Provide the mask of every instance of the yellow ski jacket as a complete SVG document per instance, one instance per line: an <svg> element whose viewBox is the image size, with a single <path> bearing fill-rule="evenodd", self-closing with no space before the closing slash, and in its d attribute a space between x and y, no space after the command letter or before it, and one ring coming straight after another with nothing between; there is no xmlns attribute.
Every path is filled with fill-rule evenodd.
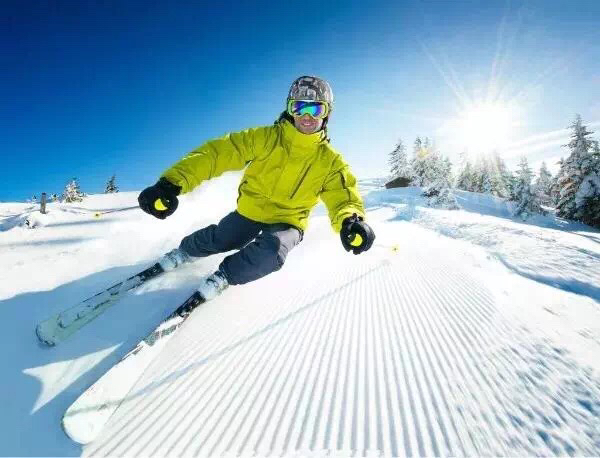
<svg viewBox="0 0 600 458"><path fill-rule="evenodd" d="M319 198L326 204L333 229L339 233L343 219L355 213L364 218L365 214L363 203L356 186L356 180L339 153L334 150L325 139L322 131L312 134L302 134L290 121L284 120L271 126L248 129L240 132L232 133L204 144L191 152L161 175L182 189L181 193L187 193L206 180L216 177L227 171L246 169L238 190L237 211L246 218L265 223L288 223L305 231L309 215Z"/></svg>

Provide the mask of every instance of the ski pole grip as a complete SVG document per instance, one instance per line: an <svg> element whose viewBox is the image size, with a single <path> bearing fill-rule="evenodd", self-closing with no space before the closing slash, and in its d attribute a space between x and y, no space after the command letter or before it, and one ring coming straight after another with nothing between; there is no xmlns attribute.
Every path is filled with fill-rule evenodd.
<svg viewBox="0 0 600 458"><path fill-rule="evenodd" d="M154 208L159 211L163 211L168 209L169 208L165 206L162 200L162 199L158 198L154 203Z"/></svg>
<svg viewBox="0 0 600 458"><path fill-rule="evenodd" d="M363 241L362 237L358 234L354 234L353 240L350 243L351 246L357 247L361 245Z"/></svg>

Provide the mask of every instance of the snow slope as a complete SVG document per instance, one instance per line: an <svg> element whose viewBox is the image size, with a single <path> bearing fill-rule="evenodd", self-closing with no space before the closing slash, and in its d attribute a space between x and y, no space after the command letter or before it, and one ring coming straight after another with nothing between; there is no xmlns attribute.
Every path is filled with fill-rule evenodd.
<svg viewBox="0 0 600 458"><path fill-rule="evenodd" d="M35 323L145 267L194 229L213 223L234 208L239 174L229 174L183 197L177 214L162 222L133 209L94 217L95 212L134 206L137 193L91 196L80 204L50 204L47 216L24 204L0 203L0 306L7 325L0 337L4 351L1 385L0 455L164 456L222 454L231 455L512 455L600 455L600 232L545 216L527 224L510 218L506 204L489 196L459 193L460 211L429 209L417 189L377 190L377 181L361 182L369 219L377 235L375 247L358 257L345 252L331 230L323 206L315 209L303 242L291 252L283 269L254 283L229 288L224 295L198 309L138 381L97 441L83 448L71 443L60 430L60 416L73 400L192 292L201 275L213 271L224 255L203 259L139 288L60 347L44 349L35 342ZM21 225L27 217L36 226L33 230Z"/></svg>

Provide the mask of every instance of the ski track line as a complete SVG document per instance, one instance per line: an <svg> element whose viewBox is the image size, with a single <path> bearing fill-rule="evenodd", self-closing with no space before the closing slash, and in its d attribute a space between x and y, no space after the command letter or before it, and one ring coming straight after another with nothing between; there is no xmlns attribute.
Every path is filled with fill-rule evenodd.
<svg viewBox="0 0 600 458"><path fill-rule="evenodd" d="M147 416L150 421L150 426L155 425L154 421L160 421L162 428L158 429L164 431L168 424L179 423L186 417L181 418L180 411L182 407L181 403L189 403L190 406L197 406L196 402L190 402L194 395L185 395L185 388L187 384L179 384L173 383L161 394L162 400L157 404L149 400L148 405L153 407L151 412ZM223 368L234 367L246 369L254 356L253 352L250 352L251 356L244 362L240 361L242 354L233 354L238 359L233 361L225 359ZM139 447L142 443L135 440L129 440L130 446L124 449L124 453L129 454L136 454L132 447ZM169 401L173 403L168 409L171 415L163 415L160 409L163 403L168 403ZM197 374L199 378L204 378L210 375L210 364L205 366L206 371L201 371ZM218 385L213 385L207 384L207 389L217 390ZM138 440L142 440L149 432L142 434L138 434ZM205 408L209 411L211 403L205 403ZM152 440L143 446L147 447L153 442ZM111 450L108 454L116 453L116 450ZM208 398L209 402L213 396L209 396ZM253 349L255 353L258 349ZM212 367L218 367L216 364ZM203 387L203 384L198 385Z"/></svg>
<svg viewBox="0 0 600 458"><path fill-rule="evenodd" d="M417 337L421 349L426 349L426 352L417 354L421 367L435 369L423 373L427 383L425 386L429 388L430 395L435 413L435 417L439 424L439 431L443 436L443 442L445 446L445 450L438 454L447 455L453 453L454 448L460 448L464 450L462 444L457 445L460 441L457 430L457 426L453 419L446 413L450 410L447 404L447 394L442 395L444 389L440 381L440 370L437 368L438 362L434 363L432 359L440 350L436 351L431 347L438 342L431 339L431 336L424 336L422 332L425 328L422 322L417 324L416 319L420 319L417 314L412 314L408 311L405 315L412 323L413 336ZM428 310L426 304L422 304L422 298L415 299L413 303L424 313ZM413 299L403 302L409 305ZM457 439L451 437L452 431ZM424 358L427 359L427 364L424 364ZM388 280L393 283L393 277ZM446 374L441 374L445 378Z"/></svg>
<svg viewBox="0 0 600 458"><path fill-rule="evenodd" d="M306 300L301 298L300 301L300 303L304 303L305 305L306 301ZM117 451L113 449L113 450L109 451L113 453ZM274 312L279 313L281 312L277 312L277 309L274 310L276 311ZM166 400L169 397L165 397ZM133 428L134 430L136 429L134 428ZM260 319L260 316L259 317Z"/></svg>
<svg viewBox="0 0 600 458"><path fill-rule="evenodd" d="M207 333L199 332L193 333L203 340L194 341L185 333L181 334L182 339L188 338L189 342L184 342L188 351L186 356L175 360L175 365L179 371L183 374L205 364L209 361L227 354L230 348L229 342L243 340L242 331L235 329L233 334L220 334L218 329L214 329L215 323L215 319L220 319L221 317L202 316L203 320L195 320L202 324L206 324L207 329ZM170 396L175 396L179 399L185 390L186 386L178 386L178 391L169 393ZM199 375L204 376L212 367L210 364L203 368ZM249 326L256 328L258 322L265 317L256 316L254 322ZM207 349L205 352L209 355L196 355L194 351L198 352L198 348ZM162 371L167 374L173 370L167 367ZM211 304L220 308L223 304ZM211 334L215 335L214 339L210 339ZM160 363L156 366L163 367ZM165 399L170 398L167 395ZM197 318L196 314L193 318Z"/></svg>
<svg viewBox="0 0 600 458"><path fill-rule="evenodd" d="M448 374L451 370L446 368L450 359L446 353L445 347L441 345L438 337L438 333L430 331L432 321L430 316L426 316L426 323L428 327L422 327L428 334L428 338L436 344L440 352L432 352L436 362L437 368L437 372L441 372L444 382L449 378ZM473 450L467 451L468 445L466 445L459 439L470 434L468 428L463 425L459 424L459 420L464 420L461 416L457 416L456 422L452 417L447 418L451 424L459 444L455 447L460 447L464 455L469 454L473 454ZM442 397L446 410L449 411L448 399L455 394L451 391L447 392L448 384L441 383L438 376L436 376L439 392L446 391ZM423 310L424 314L428 312L428 308L426 306ZM388 313L393 313L388 306ZM439 355L443 355L444 357L441 361ZM458 432L460 427L461 433Z"/></svg>
<svg viewBox="0 0 600 458"><path fill-rule="evenodd" d="M288 351L285 355L284 362L281 366L278 374L274 377L270 386L266 391L260 393L263 398L263 404L259 407L254 407L253 419L248 425L244 425L245 433L239 436L240 440L235 440L237 434L233 434L234 438L229 446L223 444L224 451L232 453L232 449L237 449L237 454L241 454L251 442L257 444L254 450L255 453L259 453L260 446L258 444L265 438L266 430L269 424L278 402L280 401L284 386L289 383L293 383L292 377L293 371L293 365L286 366L285 362L289 361L297 348L301 348L301 338L308 326L310 320L306 319L301 325L301 328L295 330L296 338L294 341L294 345L289 347ZM278 392L276 399L269 400L269 393ZM261 414L269 410L269 414L263 419L261 419ZM282 383L275 392L275 387L278 382ZM279 376L287 369L285 377ZM243 424L245 419L241 419ZM254 441L250 440L254 437ZM317 313L316 308L314 313ZM262 423L262 426L257 426Z"/></svg>
<svg viewBox="0 0 600 458"><path fill-rule="evenodd" d="M382 329L381 337L385 334L387 338L384 342L388 342L390 354L388 359L392 361L393 378L385 382L388 387L394 380L396 399L396 418L400 417L400 421L394 421L394 415L390 416L390 426L397 424L401 425L403 444L403 454L398 451L402 444L397 444L397 439L392 442L392 454L396 456L400 455L413 456L412 450L414 446L414 434L409 433L408 410L405 406L407 403L407 397L404 384L399 383L401 379L399 373L401 369L399 369L400 365L398 358L401 351L397 346L398 338L396 322L391 318L393 299L390 295L390 289L384 287L380 290L382 295L382 303L387 305L384 308L386 328ZM395 433L393 437L400 437L400 433L396 436ZM378 284L383 284L380 279ZM382 346L382 354L383 350L384 346ZM396 336L396 339L391 338Z"/></svg>
<svg viewBox="0 0 600 458"><path fill-rule="evenodd" d="M518 381L523 375L514 369L516 355L516 361L522 361L527 370L531 370L532 365L530 361L523 356L523 351L515 350L510 357L505 356L497 352L490 358L486 358L482 359L483 366L490 370L491 378L498 386L499 390L506 391L506 387L500 386L499 380L506 380L506 375L513 376L509 379ZM546 447L550 448L551 452L558 453L558 449L550 443L544 431L538 430L528 437L524 446L530 453L551 453L547 451L541 452L539 447ZM528 340L524 341L523 336L526 329L513 327L512 334L513 334L507 342L519 342L519 347L522 347L532 354L538 353L541 348L548 348L548 345L538 343L534 343ZM540 395L546 392L537 388L536 390L529 390L530 395L526 402L530 404L535 403L541 405L548 404L547 400L543 399ZM515 406L515 411L519 410L528 412L531 421L534 417L531 414L529 409L524 409L521 405L511 401L505 397L500 401L501 397L496 398L502 403L509 403ZM512 414L507 411L511 423L515 423L521 430L524 423ZM577 367L573 362L562 361L567 367L569 373L576 372ZM566 372L559 369L546 371L552 375L559 376ZM506 322L503 318L499 320L499 324L503 324L502 328L507 328ZM589 383L597 387L599 383L590 378ZM560 453L564 454L571 448L571 444L567 444L567 448ZM527 376L528 381L535 383L534 378ZM572 414L574 409L570 408L567 413ZM540 414L544 421L548 420L544 416ZM515 442L515 437L513 436L510 441ZM533 445L539 448L531 448L530 445ZM531 409L537 410L532 404ZM535 360L540 362L539 358L533 358ZM596 441L599 432L596 432ZM523 436L522 431L518 435ZM543 441L543 446L539 439ZM518 389L515 394L520 392ZM503 366L501 370L499 366Z"/></svg>
<svg viewBox="0 0 600 458"><path fill-rule="evenodd" d="M270 369L263 366L260 373L266 379L252 385L252 389L256 391L254 397L247 407L245 415L240 417L232 417L227 425L223 429L220 436L215 442L211 449L208 449L208 455L212 455L216 453L217 447L226 448L229 444L231 448L235 447L236 438L241 436L246 438L244 442L248 443L248 438L252 433L256 424L256 418L264 408L264 404L268 399L268 395L271 391L261 389L262 384L266 384L269 379L276 380L276 377L271 377L271 373L280 361L286 347L289 353L292 347L288 347L285 341L281 342L277 339L271 340L281 348L279 355L275 360L265 357L263 364L274 363ZM295 329L284 335L286 340L296 337L294 344L298 342L299 338L302 334L299 330ZM226 433L232 437L228 443L222 444L220 443ZM264 396L263 404L260 409L257 406L257 400L260 396ZM245 424L251 413L254 413L254 420ZM230 429L234 419L238 424L236 429ZM282 365L278 370L280 374L286 366ZM299 325L297 321L296 323L290 323L290 326L295 325L296 329ZM299 322L304 326L310 320L304 320L304 322ZM203 444L199 444L197 451L202 449ZM244 450L244 444L237 446ZM246 430L245 434L241 433L242 429ZM316 313L316 309L310 312ZM244 401L248 398L244 396Z"/></svg>
<svg viewBox="0 0 600 458"><path fill-rule="evenodd" d="M317 448L318 435L320 438L320 442L324 444L324 449L335 449L332 443L335 433L332 432L336 426L332 419L340 416L341 404L339 400L337 387L340 381L340 376L343 370L342 361L345 360L341 357L335 358L334 356L339 355L348 350L348 341L350 337L349 329L350 309L351 308L343 305L350 303L350 289L345 289L339 299L337 308L339 309L336 314L339 321L341 331L335 338L335 344L330 354L329 367L325 374L328 379L328 383L327 388L322 391L321 396L319 412L322 412L314 426L309 449L313 449ZM325 412L329 412L329 414L324 420L325 428L320 428L320 424ZM326 402L330 403L328 409L324 407Z"/></svg>
<svg viewBox="0 0 600 458"><path fill-rule="evenodd" d="M170 364L164 364L163 361L154 361L142 378L143 380L154 368L163 369L161 374L162 380L166 380L175 378L173 374L185 372L186 364L190 357L194 356L193 347L185 346L186 350L185 355L177 359L173 359ZM123 409L119 409L111 421L115 426L113 429L119 432L123 436L131 439L133 434L134 440L139 438L140 434L141 422L144 422L143 417L137 416L137 423L127 418ZM167 402L169 394L175 396L179 393L169 391L173 384L169 384L164 390L149 390L153 392L160 391L156 394L163 397L163 402ZM132 396L130 394L129 398L133 397L137 397L138 404L132 406L129 410L135 411L140 408L147 409L141 404L149 404L148 399L143 399L143 396ZM212 354L222 342L218 338L213 341L208 341L208 355ZM212 318L209 312L209 319L205 322L201 322L200 326L200 332L202 325L208 328L208 321ZM216 367L208 365L205 370L210 371ZM110 438L114 441L118 438L118 434ZM156 423L150 423L147 427L152 427ZM148 388L146 387L138 392L142 392ZM175 397L170 400L179 399L179 397ZM201 348L207 348L206 344ZM169 374L166 378L163 374ZM155 376L160 380L160 376ZM149 384L150 388L152 388L152 384ZM199 358L201 361L205 358ZM134 434L137 430L137 436ZM150 414L155 413L153 410ZM121 415L120 419L116 418ZM135 388L131 391L136 391ZM191 316L188 321L192 319Z"/></svg>
<svg viewBox="0 0 600 458"><path fill-rule="evenodd" d="M228 348L226 344L229 341L238 341L243 339L240 331L232 336L221 335L217 332L215 341L207 341L211 344L211 348L208 354L211 355L216 354L217 357L227 353ZM180 386L172 385L173 390L166 389L160 394L163 398L163 402L171 402L175 399L182 400L186 400L186 396L182 396L186 390L193 386L193 382L197 382L197 379L192 379L186 384L181 384ZM190 349L188 352L188 357L179 359L174 361L174 366L181 368L189 368L195 356L194 349L206 347L206 342L196 342L195 344L186 346ZM151 414L156 414L165 426L161 431L169 431L166 427L170 421L178 420L171 417L167 417L159 412L160 404L155 406ZM239 361L245 356L239 352L239 354L233 353L233 356L238 359L231 366L228 364L223 364L221 373L225 371L227 367L238 367ZM211 368L218 368L218 365L204 365L197 378L205 377ZM206 327L210 327L211 318L215 317L203 317L206 319L201 323L206 323ZM252 325L255 325L264 318L257 315ZM189 403L191 407L199 405L196 403ZM173 417L177 414L178 409L174 409ZM135 432L137 428L137 425L130 428ZM201 357L196 359L201 361L207 359ZM112 449L108 454L116 453ZM179 369L183 374L187 371ZM209 389L214 386L208 384ZM129 453L131 449L124 449ZM168 367L164 372L169 372ZM130 441L135 444L137 441ZM218 348L223 349L218 352ZM208 399L212 399L212 394ZM151 426L155 423L150 423Z"/></svg>
<svg viewBox="0 0 600 458"><path fill-rule="evenodd" d="M481 366L485 366L487 363L487 358L483 358L479 357L480 362L477 365L477 372L481 378L485 382L485 386L480 386L484 391L488 391L488 394L494 397L489 399L495 399L500 400L502 387L498 386L493 377L490 378L487 373L482 370ZM504 424L501 420L499 420L497 415L490 412L486 415L486 420L491 428L495 426L488 420L495 417L498 421L499 425L503 428ZM478 348L486 348L493 347L494 342L490 341L489 336L485 340L478 343L481 346ZM474 317L464 316L461 318L466 321L470 320ZM467 323L467 326L477 326L478 322ZM512 369L505 367L503 371L510 373ZM496 361L493 360L492 365L496 366ZM456 312L455 312L450 316L456 316ZM500 443L505 443L503 439ZM499 405L503 405L501 401ZM491 388L492 392L489 392Z"/></svg>
<svg viewBox="0 0 600 458"><path fill-rule="evenodd" d="M474 380L477 388L468 390L472 395L480 398L480 403L484 409L471 415L477 419L476 423L471 425L472 429L475 425L487 424L490 428L489 417L492 413L486 402L481 403L481 396L484 392L489 397L489 387L478 377L476 364L472 362L476 360L471 349L476 346L470 339L459 319L464 318L455 309L448 313L448 308L453 306L455 298L446 295L445 301L438 298L436 292L438 286L444 286L447 292L449 287L443 282L436 284L433 272L429 270L427 284L432 287L425 291L415 291L409 288L413 296L407 303L421 303L421 309L426 310L427 306L426 302L427 296L423 297L424 292L429 294L429 301L434 301L436 310L445 322L438 323L437 333L443 335L442 326L446 327L446 334L449 338L451 347L461 350L462 356L455 361L465 365L465 370L468 374L463 375L463 380ZM485 435L475 432L479 441L485 441L485 450L489 452L495 448L497 444L491 444ZM420 299L415 299L414 295L419 295ZM441 346L436 352L440 352Z"/></svg>
<svg viewBox="0 0 600 458"><path fill-rule="evenodd" d="M132 405L129 410L134 412L141 409L147 412L147 408L143 404L147 405L158 396L163 397L163 402L167 402L169 394L174 395L169 389L174 385L171 383L167 383L170 379L174 379L177 373L184 373L182 362L184 362L188 359L188 355L193 355L193 351L188 350L185 356L178 359L174 359L170 364L163 364L156 361L153 362L141 379L145 379L153 368L152 365L160 367L162 365L164 369L161 374L161 377L157 376L155 377L164 384L169 384L162 390L153 389L153 384L158 385L162 383L152 383L138 392L151 391L146 400L143 396L130 395L128 398L137 398L138 402L136 405ZM118 435L111 437L115 443L119 434L127 439L135 441L142 435L141 425L144 421L145 417L149 417L161 403L143 417L137 415L136 421L131 421L126 415L122 415L119 423L117 414L113 417L112 422L119 428L112 428L118 431ZM210 343L213 349L221 343L218 339ZM147 425L148 429L157 425L157 423L152 422ZM213 368L209 365L206 369L209 371ZM120 409L117 413L127 413ZM168 419L164 414L163 419ZM172 401L179 398L171 398ZM166 378L165 373L169 374ZM119 425L122 421L123 426ZM153 396L152 400L149 396Z"/></svg>
<svg viewBox="0 0 600 458"><path fill-rule="evenodd" d="M417 247L406 249L410 264L390 256L332 271L324 278L301 282L291 296L288 291L267 299L264 306L245 313L239 326L228 326L228 317L235 316L239 308L225 301L206 304L204 311L196 312L147 371L110 422L100 440L84 449L84 455L101 456L145 455L152 456L263 456L340 454L346 456L434 456L597 455L600 447L600 381L547 339L534 335L521 323L508 321L485 286L430 250Z"/></svg>

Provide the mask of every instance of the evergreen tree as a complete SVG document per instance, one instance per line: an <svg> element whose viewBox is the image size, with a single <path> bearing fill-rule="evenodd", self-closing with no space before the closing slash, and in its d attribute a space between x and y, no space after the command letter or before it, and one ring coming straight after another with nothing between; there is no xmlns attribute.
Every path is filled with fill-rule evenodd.
<svg viewBox="0 0 600 458"><path fill-rule="evenodd" d="M534 213L541 213L542 211L541 207L533 189L531 183L533 175L526 158L522 156L516 175L515 187L512 200L516 202L516 205L513 212L513 216L519 216L524 219L525 219Z"/></svg>
<svg viewBox="0 0 600 458"><path fill-rule="evenodd" d="M413 150L413 157L411 161L411 167L413 179L412 184L415 186L423 186L425 182L425 177L427 166L425 160L426 153L423 146L423 142L420 137L417 137L414 143Z"/></svg>
<svg viewBox="0 0 600 458"><path fill-rule="evenodd" d="M507 167L503 159L499 156L497 152L493 152L491 159L492 169L493 170L492 177L492 194L502 198L509 198L512 174Z"/></svg>
<svg viewBox="0 0 600 458"><path fill-rule="evenodd" d="M429 197L429 206L451 209L459 209L452 187L452 165L449 158L440 156L436 151L431 151L426 158L427 172L424 177L426 187L423 193L424 196Z"/></svg>
<svg viewBox="0 0 600 458"><path fill-rule="evenodd" d="M118 186L115 184L116 177L114 174L107 183L105 189L104 193L115 193L119 192Z"/></svg>
<svg viewBox="0 0 600 458"><path fill-rule="evenodd" d="M565 170L564 167L564 158L561 158L557 163L559 167L558 173L553 177L550 190L551 201L553 206L556 207L559 201L560 197L560 188L559 183L561 176L561 172Z"/></svg>
<svg viewBox="0 0 600 458"><path fill-rule="evenodd" d="M480 183L480 192L487 194L493 194L493 170L491 164L487 156L482 156L481 160Z"/></svg>
<svg viewBox="0 0 600 458"><path fill-rule="evenodd" d="M433 146L426 137L421 154L421 156L416 159L413 165L413 179L417 186L429 186L441 180L451 182L451 177L452 165L448 158L444 158Z"/></svg>
<svg viewBox="0 0 600 458"><path fill-rule="evenodd" d="M473 174L472 191L474 192L481 193L485 192L484 188L489 181L489 177L487 177L488 172L488 168L482 155L476 156L476 159L473 168Z"/></svg>
<svg viewBox="0 0 600 458"><path fill-rule="evenodd" d="M442 172L450 184L454 183L454 177L452 163L449 158L447 156L443 158L442 163Z"/></svg>
<svg viewBox="0 0 600 458"><path fill-rule="evenodd" d="M435 149L433 145L433 142L427 137L426 136L422 143L421 154L422 156L426 156Z"/></svg>
<svg viewBox="0 0 600 458"><path fill-rule="evenodd" d="M547 206L552 204L551 194L552 180L552 175L548 170L545 162L542 162L536 182L535 186L535 190L539 200L542 205L547 205Z"/></svg>
<svg viewBox="0 0 600 458"><path fill-rule="evenodd" d="M463 168L461 169L457 178L456 184L456 188L459 189L472 192L474 188L474 172L471 163L467 160L464 164Z"/></svg>
<svg viewBox="0 0 600 458"><path fill-rule="evenodd" d="M583 124L580 116L576 115L575 121L570 126L572 130L571 141L565 146L569 148L571 154L562 163L557 184L560 192L557 205L557 216L569 219L580 219L582 215L579 209L583 204L582 199L577 200L576 195L586 176L594 168L593 161L593 155L590 153L594 145L594 141L588 137L592 134Z"/></svg>
<svg viewBox="0 0 600 458"><path fill-rule="evenodd" d="M422 150L422 146L423 147L421 138L418 136L417 136L414 143L413 148L413 159L419 156Z"/></svg>
<svg viewBox="0 0 600 458"><path fill-rule="evenodd" d="M588 225L600 228L600 150L597 140L593 144L593 149L588 160L583 165L582 170L583 178L575 197L577 209L576 217L581 221Z"/></svg>
<svg viewBox="0 0 600 458"><path fill-rule="evenodd" d="M68 203L75 202L81 202L86 195L81 191L78 183L76 178L73 178L73 180L67 184L63 193L62 200Z"/></svg>
<svg viewBox="0 0 600 458"><path fill-rule="evenodd" d="M400 139L397 144L394 150L390 153L389 164L391 168L391 180L399 177L408 178L412 178L412 172L409 165L406 153L406 149L401 139Z"/></svg>

